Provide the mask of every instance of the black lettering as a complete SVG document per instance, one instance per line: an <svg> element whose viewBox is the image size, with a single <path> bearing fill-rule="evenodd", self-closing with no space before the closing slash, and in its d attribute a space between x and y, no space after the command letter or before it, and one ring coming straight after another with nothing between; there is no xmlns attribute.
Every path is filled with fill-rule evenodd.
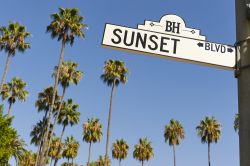
<svg viewBox="0 0 250 166"><path fill-rule="evenodd" d="M153 47L150 45L148 45L149 49L153 50L157 50L158 46L157 42L153 39L157 39L156 40L159 38L155 35L151 35L149 38L149 39L154 45L154 47Z"/></svg>
<svg viewBox="0 0 250 166"><path fill-rule="evenodd" d="M210 50L210 43L205 43L205 50Z"/></svg>
<svg viewBox="0 0 250 166"><path fill-rule="evenodd" d="M219 52L220 48L221 45L219 45L215 44L216 52Z"/></svg>
<svg viewBox="0 0 250 166"><path fill-rule="evenodd" d="M164 46L165 46L168 44L164 41L169 40L171 39L166 37L161 37L160 51L164 52L169 53L169 50L164 50Z"/></svg>
<svg viewBox="0 0 250 166"><path fill-rule="evenodd" d="M142 36L138 31L136 39L136 43L135 46L138 47L139 45L139 40L141 45L145 50L146 46L147 34L144 34L143 38Z"/></svg>
<svg viewBox="0 0 250 166"><path fill-rule="evenodd" d="M221 45L221 53L225 53L226 51L226 47L223 45Z"/></svg>
<svg viewBox="0 0 250 166"><path fill-rule="evenodd" d="M116 42L112 37L111 41L115 44L119 44L121 42L121 38L117 32L123 33L121 32L123 31L119 29L115 29L114 28L113 33L118 39Z"/></svg>
<svg viewBox="0 0 250 166"><path fill-rule="evenodd" d="M212 43L211 45L211 51L215 52L216 50L215 51Z"/></svg>
<svg viewBox="0 0 250 166"><path fill-rule="evenodd" d="M171 38L173 39L170 40L174 41L173 54L176 54L177 48L177 42L181 41L178 39Z"/></svg>
<svg viewBox="0 0 250 166"><path fill-rule="evenodd" d="M164 31L169 32L173 31L172 30L172 22L170 21L166 21L166 30Z"/></svg>
<svg viewBox="0 0 250 166"><path fill-rule="evenodd" d="M180 31L180 23L176 22L166 21L166 30L165 31L174 33L178 33L179 35Z"/></svg>
<svg viewBox="0 0 250 166"><path fill-rule="evenodd" d="M128 36L128 32L129 31L125 30L124 39L124 44L127 46L132 46L133 44L135 32L132 32L132 35L130 39L130 43L127 42Z"/></svg>

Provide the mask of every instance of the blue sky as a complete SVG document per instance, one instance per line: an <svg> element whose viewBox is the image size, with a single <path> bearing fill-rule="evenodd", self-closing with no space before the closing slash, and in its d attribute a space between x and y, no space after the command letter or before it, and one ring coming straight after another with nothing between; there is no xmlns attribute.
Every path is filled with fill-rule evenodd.
<svg viewBox="0 0 250 166"><path fill-rule="evenodd" d="M49 15L58 11L58 7L78 7L85 18L84 22L90 27L85 32L86 38L82 40L76 40L73 47L66 46L65 61L70 59L79 63L79 69L84 72L84 77L78 86L72 86L67 90L66 98L72 98L80 105L81 121L77 126L66 128L65 136L73 135L80 143L80 150L76 161L79 165L87 163L88 145L82 141L82 125L88 118L98 117L102 123L104 135L101 142L93 145L92 160L96 160L99 155L105 154L106 129L109 104L110 88L103 84L99 77L102 73L102 68L105 60L110 59L124 60L129 69L128 84L119 86L116 90L114 100L111 133L111 142L123 137L128 142L130 149L128 158L124 161L122 165L133 166L141 165L132 157L133 147L141 137L146 137L151 140L155 155L153 159L145 164L151 166L173 165L172 148L165 143L163 135L164 127L171 118L179 120L185 128L185 139L177 149L177 165L182 166L186 165L199 166L207 164L207 146L202 144L198 137L195 128L206 115L213 116L222 124L222 132L221 139L217 144L213 144L211 148L212 165L223 166L234 166L239 165L238 136L233 129L233 122L234 116L237 111L237 83L233 72L146 56L106 49L101 47L101 42L105 23L111 23L135 28L146 20L158 21L165 14L176 14L184 19L187 26L201 30L201 34L206 36L209 41L233 45L235 41L235 23L234 0L212 0L208 1L192 0L186 1L178 0L172 1L164 0L107 0L103 1L97 0L67 0L53 1L49 0L37 1L27 0L21 1L17 0L3 1L0 13L0 25L5 26L11 21L17 21L26 26L28 31L32 33L32 37L28 39L31 44L32 48L23 54L17 53L15 58L11 59L10 69L7 76L7 81L17 75L27 82L30 95L25 103L16 102L11 113L15 116L13 125L24 140L29 144L30 140L29 134L33 125L44 115L37 113L34 103L37 99L37 93L54 83L51 75L54 67L57 63L60 51L60 43L51 39L49 34L46 34L46 27L51 21ZM5 52L0 52L0 75L2 75L6 56ZM62 127L57 126L56 135L60 134ZM36 151L36 147L29 145L29 149ZM117 160L112 160L112 165L118 165Z"/></svg>

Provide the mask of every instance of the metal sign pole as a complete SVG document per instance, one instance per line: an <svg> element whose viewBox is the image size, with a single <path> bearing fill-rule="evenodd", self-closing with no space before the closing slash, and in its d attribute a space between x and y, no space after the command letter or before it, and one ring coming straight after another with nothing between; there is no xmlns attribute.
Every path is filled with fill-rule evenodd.
<svg viewBox="0 0 250 166"><path fill-rule="evenodd" d="M235 0L236 12L236 38L238 42L236 42L237 49L238 53L237 63L238 69L237 75L238 81L238 106L240 117L239 139L240 149L240 166L250 166L250 42L249 38L250 34L250 22L247 16L247 5L245 0Z"/></svg>

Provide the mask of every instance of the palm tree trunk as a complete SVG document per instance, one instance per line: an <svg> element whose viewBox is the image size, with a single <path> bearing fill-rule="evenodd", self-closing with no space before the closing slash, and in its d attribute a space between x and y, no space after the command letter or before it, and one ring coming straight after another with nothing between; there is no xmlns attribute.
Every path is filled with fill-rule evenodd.
<svg viewBox="0 0 250 166"><path fill-rule="evenodd" d="M144 165L144 160L142 160L142 166Z"/></svg>
<svg viewBox="0 0 250 166"><path fill-rule="evenodd" d="M176 166L176 160L175 149L175 145L173 145L173 150L174 162L174 166Z"/></svg>
<svg viewBox="0 0 250 166"><path fill-rule="evenodd" d="M121 159L119 159L119 166L121 166Z"/></svg>
<svg viewBox="0 0 250 166"><path fill-rule="evenodd" d="M6 62L4 71L1 82L0 88L0 92L1 92L3 88L3 84L4 84L8 69L10 61L11 55L9 52L8 55Z"/></svg>
<svg viewBox="0 0 250 166"><path fill-rule="evenodd" d="M112 85L112 87L110 99L109 113L108 120L107 135L106 146L105 161L105 166L108 166L107 162L108 156L109 139L110 135L110 128L112 113L112 100L114 95L115 87L115 80Z"/></svg>
<svg viewBox="0 0 250 166"><path fill-rule="evenodd" d="M10 117L10 112L12 105L12 103L9 104L8 113L8 117Z"/></svg>
<svg viewBox="0 0 250 166"><path fill-rule="evenodd" d="M66 89L64 86L62 96L61 97L59 106L57 114L54 120L54 122L52 128L51 135L53 136L55 128L58 118L60 115L60 113L62 105L66 90ZM50 137L48 142L48 146L49 148L52 141L52 137ZM61 145L62 136L61 134L60 143ZM48 151L46 155L47 157L48 155ZM59 149L58 152L60 149L59 147ZM58 69L59 71L59 68Z"/></svg>
<svg viewBox="0 0 250 166"><path fill-rule="evenodd" d="M74 166L74 158L72 158L72 166Z"/></svg>
<svg viewBox="0 0 250 166"><path fill-rule="evenodd" d="M208 165L211 166L210 157L210 142L208 140Z"/></svg>
<svg viewBox="0 0 250 166"><path fill-rule="evenodd" d="M58 64L58 69L56 74L55 81L53 89L53 94L52 101L49 114L48 121L46 128L46 132L45 134L44 141L45 141L42 149L42 153L41 153L39 162L38 166L41 166L46 165L44 163L47 157L47 155L45 155L46 149L49 149L49 147L47 147L48 143L48 138L50 127L50 119L51 119L54 107L55 99L56 94L58 85L59 75L60 69L63 61L64 55L65 43L63 40L62 45L61 52Z"/></svg>
<svg viewBox="0 0 250 166"><path fill-rule="evenodd" d="M41 140L41 144L40 142L37 153L35 166L37 166L37 163L39 159L39 154L41 153L41 149L43 144L43 140Z"/></svg>
<svg viewBox="0 0 250 166"><path fill-rule="evenodd" d="M64 135L65 130L66 126L64 124L63 128L60 138L60 143L61 145L63 135ZM59 146L56 156L58 156L61 150L60 146ZM58 161L58 159L55 159L54 166L56 166Z"/></svg>
<svg viewBox="0 0 250 166"><path fill-rule="evenodd" d="M60 138L60 144L62 142L62 138L64 134L66 126L65 124L63 127L63 128Z"/></svg>
<svg viewBox="0 0 250 166"><path fill-rule="evenodd" d="M54 166L56 166L58 161L57 157L54 162Z"/></svg>
<svg viewBox="0 0 250 166"><path fill-rule="evenodd" d="M91 152L91 143L92 145L91 141L89 145L89 150L88 161L87 166L88 166L90 162Z"/></svg>

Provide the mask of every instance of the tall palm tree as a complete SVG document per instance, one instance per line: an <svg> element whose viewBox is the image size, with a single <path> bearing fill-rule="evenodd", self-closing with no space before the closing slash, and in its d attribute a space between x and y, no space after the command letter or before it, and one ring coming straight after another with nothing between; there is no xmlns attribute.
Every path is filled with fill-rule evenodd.
<svg viewBox="0 0 250 166"><path fill-rule="evenodd" d="M58 150L62 148L63 146L64 145L60 142L60 138L58 137L54 137L56 138L53 138L51 146L48 153L49 157L51 157L50 165L54 159L55 161L60 159L62 156L62 154L57 152L59 151Z"/></svg>
<svg viewBox="0 0 250 166"><path fill-rule="evenodd" d="M234 130L239 133L239 114L237 114L235 115L234 124Z"/></svg>
<svg viewBox="0 0 250 166"><path fill-rule="evenodd" d="M63 102L61 111L60 115L58 119L58 124L62 124L63 125L63 129L60 138L60 142L62 142L62 140L66 127L69 125L73 126L74 125L78 123L80 119L80 112L77 111L79 107L79 105L77 104L73 104L73 100L72 99L68 99L67 102ZM55 165L56 165L58 160L56 158L54 166ZM59 147L58 152L59 154L61 149Z"/></svg>
<svg viewBox="0 0 250 166"><path fill-rule="evenodd" d="M198 131L198 136L201 137L201 142L204 143L208 143L208 165L211 166L210 157L210 144L214 142L217 143L220 137L221 133L221 126L214 117L210 117L206 116L204 120L200 121L200 123L196 128Z"/></svg>
<svg viewBox="0 0 250 166"><path fill-rule="evenodd" d="M10 22L8 26L9 27L0 27L0 34L1 32L0 41L0 50L4 50L8 55L6 63L0 86L0 92L2 91L4 82L6 77L10 61L11 56L14 57L17 50L18 51L23 53L26 49L30 48L30 44L24 41L29 35L30 37L30 33L26 31L26 27L22 25L17 22Z"/></svg>
<svg viewBox="0 0 250 166"><path fill-rule="evenodd" d="M165 141L165 142L169 142L169 145L172 146L173 146L174 162L174 166L176 166L176 162L175 147L180 144L181 139L184 139L184 129L179 121L177 121L173 119L171 119L169 125L167 125L166 124L164 133Z"/></svg>
<svg viewBox="0 0 250 166"><path fill-rule="evenodd" d="M139 144L135 145L134 148L135 148L133 153L133 157L138 160L142 163L142 166L144 165L144 161L147 161L154 156L153 149L151 145L151 142L146 138L140 138L139 140Z"/></svg>
<svg viewBox="0 0 250 166"><path fill-rule="evenodd" d="M129 147L125 140L121 139L122 140L117 140L115 141L117 142L113 143L112 150L112 157L119 160L119 166L121 166L121 161L126 158L128 153Z"/></svg>
<svg viewBox="0 0 250 166"><path fill-rule="evenodd" d="M28 94L28 90L27 92L25 89L27 85L23 80L17 77L14 77L11 81L6 84L4 84L3 89L3 91L1 91L2 99L3 100L7 99L9 104L8 115L9 117L10 115L10 111L12 107L12 105L16 102L17 98L20 102L24 102Z"/></svg>
<svg viewBox="0 0 250 166"><path fill-rule="evenodd" d="M57 122L60 115L61 110L65 94L66 90L69 86L69 85L73 83L73 84L77 85L80 81L82 77L83 73L82 72L77 70L78 64L71 61L65 61L67 62L63 62L60 70L59 71L59 84L62 86L63 90L62 95L60 99L60 103L58 109L58 110L55 117L52 129L52 133L54 133L55 127ZM55 76L58 70L58 66L56 66L55 69L53 76ZM50 146L51 140L53 138L50 138L48 142L48 146Z"/></svg>
<svg viewBox="0 0 250 166"><path fill-rule="evenodd" d="M51 34L52 39L57 38L57 40L62 42L61 51L57 67L60 69L63 61L65 45L69 43L71 45L73 45L75 37L79 37L83 38L84 36L83 29L87 28L87 24L83 24L83 17L79 15L79 10L75 8L59 8L59 13L55 13L51 15L52 21L47 27L47 32L50 32ZM55 98L55 94L57 91L58 84L59 78L59 71L61 70L57 70L57 72L55 76L55 80L54 87L53 86L54 91L52 99L52 107L50 108L49 115L49 119L51 119L52 114L54 106ZM42 150L42 153L39 155L42 156L39 162L38 166L42 166L44 162L43 161L45 153L48 143L48 137L49 131L50 121L48 121L45 137L45 143Z"/></svg>
<svg viewBox="0 0 250 166"><path fill-rule="evenodd" d="M67 137L65 141L65 148L62 154L63 158L67 158L69 164L69 159L71 159L71 165L74 165L74 157L75 159L78 153L78 151L80 144L79 146L79 142L76 141L72 135L71 137Z"/></svg>
<svg viewBox="0 0 250 166"><path fill-rule="evenodd" d="M38 148L38 152L36 156L37 157L36 162L38 162L40 156L39 155L41 152L42 147L44 144L44 137L48 122L48 117L47 119L48 111L49 111L52 104L53 92L53 87L51 86L46 88L43 91L38 93L38 98L35 104L36 109L37 107L38 112L44 111L45 115L44 113L43 119L42 121L44 122L43 126L41 126L39 127L43 130L39 130L37 131L42 131L40 137L41 140L39 140L40 144ZM58 108L59 102L59 97L56 92L54 108L53 110L53 114ZM52 138L50 137L51 133L52 125L50 125L49 138ZM33 133L36 134L38 133ZM32 135L31 137L33 137Z"/></svg>
<svg viewBox="0 0 250 166"><path fill-rule="evenodd" d="M114 95L115 87L119 85L119 83L121 83L125 84L127 81L127 76L128 70L126 67L124 62L115 60L107 60L109 61L105 61L104 69L104 73L101 76L101 78L106 85L107 83L107 86L111 86L112 87L111 90L110 102L109 111L108 121L107 134L106 147L106 151L105 155L107 159L108 156L109 139L110 135L110 128L112 112L112 100Z"/></svg>
<svg viewBox="0 0 250 166"><path fill-rule="evenodd" d="M92 143L100 142L100 141L102 134L102 125L99 121L99 119L93 118L92 119L88 119L86 123L83 124L83 141L87 142L88 144L89 142L89 152L87 166L89 165L90 161L91 151L91 147Z"/></svg>

